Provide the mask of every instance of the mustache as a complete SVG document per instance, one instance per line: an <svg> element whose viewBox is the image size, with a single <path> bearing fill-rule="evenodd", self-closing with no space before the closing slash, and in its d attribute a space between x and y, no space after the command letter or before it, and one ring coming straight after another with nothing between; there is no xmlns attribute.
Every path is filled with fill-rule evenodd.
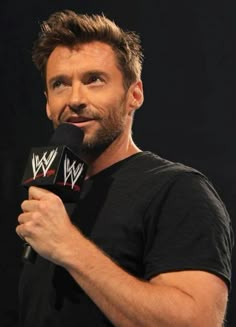
<svg viewBox="0 0 236 327"><path fill-rule="evenodd" d="M72 106L70 105L67 107L68 109L63 110L59 116L57 120L61 123L68 121L71 117L82 116L87 118L90 119L100 120L101 118L101 116L96 112L90 108L85 105L82 104L77 106Z"/></svg>
<svg viewBox="0 0 236 327"><path fill-rule="evenodd" d="M72 105L68 105L69 109L73 112L77 114L81 114L81 111L84 111L86 109L86 105L85 104L81 104L79 105L74 106Z"/></svg>

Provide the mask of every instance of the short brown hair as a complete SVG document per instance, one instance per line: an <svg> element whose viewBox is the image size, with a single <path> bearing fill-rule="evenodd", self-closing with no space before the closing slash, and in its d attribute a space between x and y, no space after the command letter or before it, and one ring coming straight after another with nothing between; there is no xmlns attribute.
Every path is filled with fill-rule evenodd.
<svg viewBox="0 0 236 327"><path fill-rule="evenodd" d="M79 43L86 43L94 41L100 41L109 44L112 48L116 56L119 68L123 75L124 87L127 88L135 81L141 79L141 75L143 56L139 34L129 31L125 31L119 27L112 21L103 15L99 15L95 14L91 15L83 14L78 14L70 10L64 10L52 14L47 21L42 22L39 36L34 45L32 54L33 62L40 71L45 82L46 69L47 61L51 53L58 45L62 45L70 47L74 47Z"/></svg>

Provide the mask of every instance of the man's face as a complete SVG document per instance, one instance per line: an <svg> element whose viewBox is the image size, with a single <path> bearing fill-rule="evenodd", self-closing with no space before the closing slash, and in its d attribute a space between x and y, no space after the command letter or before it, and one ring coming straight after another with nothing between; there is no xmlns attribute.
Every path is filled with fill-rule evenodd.
<svg viewBox="0 0 236 327"><path fill-rule="evenodd" d="M55 127L65 122L73 123L84 131L84 139L83 146L85 151L96 151L111 144L114 140L125 132L130 128L131 112L134 108L130 107L129 91L124 91L122 74L117 66L115 55L111 47L105 43L99 42L91 42L72 49L62 46L56 47L48 59L46 76L47 90L47 111L48 117L52 120Z"/></svg>

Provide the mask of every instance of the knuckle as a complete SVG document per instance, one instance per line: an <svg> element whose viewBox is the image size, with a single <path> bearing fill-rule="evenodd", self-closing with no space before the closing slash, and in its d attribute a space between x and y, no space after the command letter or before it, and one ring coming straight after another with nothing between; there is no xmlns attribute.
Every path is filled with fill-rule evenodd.
<svg viewBox="0 0 236 327"><path fill-rule="evenodd" d="M21 228L20 224L19 226L18 224L16 227L16 233L19 235Z"/></svg>
<svg viewBox="0 0 236 327"><path fill-rule="evenodd" d="M35 211L31 213L31 222L33 222L37 221L40 217L40 216L39 212Z"/></svg>
<svg viewBox="0 0 236 327"><path fill-rule="evenodd" d="M32 228L30 223L28 223L24 225L24 230L22 234L25 236L30 237L32 236Z"/></svg>
<svg viewBox="0 0 236 327"><path fill-rule="evenodd" d="M56 194L52 193L51 193L47 195L48 200L53 201L57 201L59 198Z"/></svg>
<svg viewBox="0 0 236 327"><path fill-rule="evenodd" d="M48 205L46 201L40 201L38 205L38 207L39 211L43 212L47 210L48 206Z"/></svg>
<svg viewBox="0 0 236 327"><path fill-rule="evenodd" d="M23 214L20 214L18 217L18 221L21 225L23 218Z"/></svg>
<svg viewBox="0 0 236 327"><path fill-rule="evenodd" d="M21 208L24 212L24 209L26 205L26 200L24 200L21 204Z"/></svg>
<svg viewBox="0 0 236 327"><path fill-rule="evenodd" d="M58 206L59 205L61 204L61 201L60 197L54 194L49 194L47 200L49 206L54 205Z"/></svg>

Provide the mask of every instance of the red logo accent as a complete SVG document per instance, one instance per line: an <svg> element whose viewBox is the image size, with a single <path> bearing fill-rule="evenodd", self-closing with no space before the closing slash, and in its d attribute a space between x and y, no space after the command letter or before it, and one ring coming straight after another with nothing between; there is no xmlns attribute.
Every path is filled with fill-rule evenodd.
<svg viewBox="0 0 236 327"><path fill-rule="evenodd" d="M50 169L52 170L48 170L46 174L46 176L43 175L45 174L41 173L37 175L36 175L35 179L32 177L24 181L23 183L26 184L30 183L35 180L42 177L45 177L43 178L52 176L54 175L56 171L55 169Z"/></svg>
<svg viewBox="0 0 236 327"><path fill-rule="evenodd" d="M79 188L81 187L75 184L73 188L72 189L72 184L70 183L58 182L55 184L62 186L66 186L70 187L73 191L79 192L81 188Z"/></svg>

